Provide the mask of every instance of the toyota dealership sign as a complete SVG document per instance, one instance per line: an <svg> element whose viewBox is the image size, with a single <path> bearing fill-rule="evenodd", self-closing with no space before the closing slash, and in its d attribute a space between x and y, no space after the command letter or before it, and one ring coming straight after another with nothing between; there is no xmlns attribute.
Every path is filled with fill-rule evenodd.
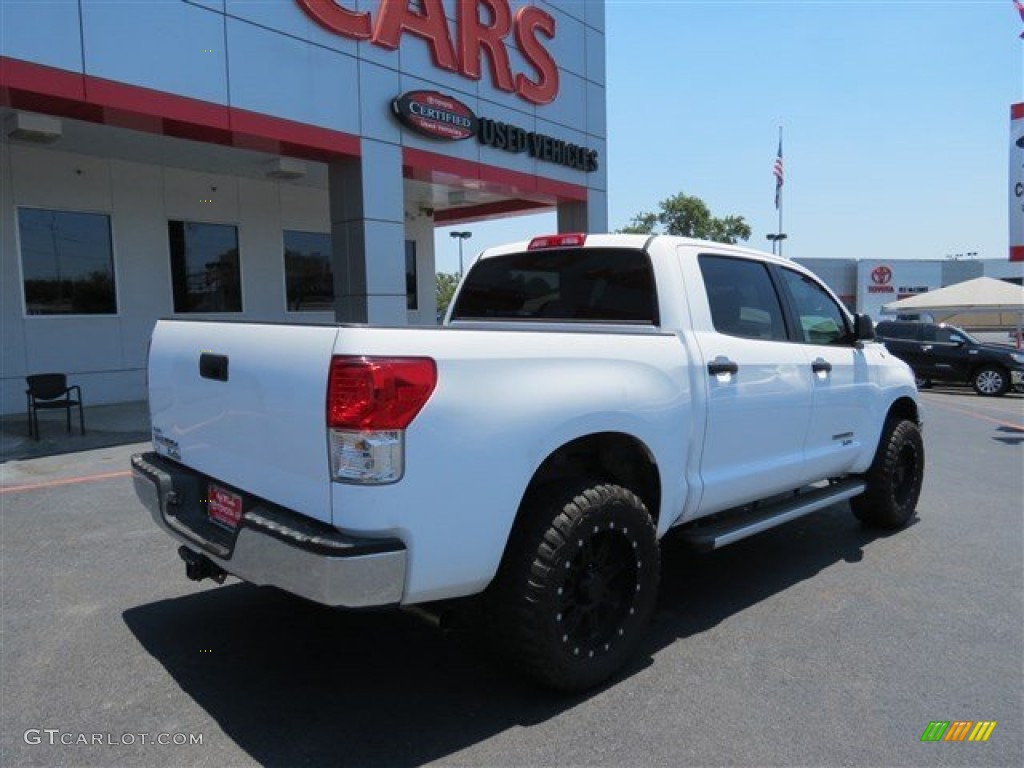
<svg viewBox="0 0 1024 768"><path fill-rule="evenodd" d="M882 306L889 303L942 287L942 264L934 261L929 262L909 260L867 260L858 262L857 295L857 307L860 312L868 314L877 321L882 315Z"/></svg>

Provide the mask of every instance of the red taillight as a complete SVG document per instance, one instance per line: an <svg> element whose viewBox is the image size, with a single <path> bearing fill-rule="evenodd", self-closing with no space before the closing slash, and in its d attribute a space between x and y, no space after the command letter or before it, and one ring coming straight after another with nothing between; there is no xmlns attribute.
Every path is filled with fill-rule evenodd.
<svg viewBox="0 0 1024 768"><path fill-rule="evenodd" d="M334 356L331 362L327 399L327 424L329 428L364 431L405 429L417 415L431 395L436 385L437 375L435 362L428 358L379 358Z"/></svg>
<svg viewBox="0 0 1024 768"><path fill-rule="evenodd" d="M582 247L585 243L586 237L586 233L570 233L536 237L531 240L528 246L528 250L533 250L562 247Z"/></svg>

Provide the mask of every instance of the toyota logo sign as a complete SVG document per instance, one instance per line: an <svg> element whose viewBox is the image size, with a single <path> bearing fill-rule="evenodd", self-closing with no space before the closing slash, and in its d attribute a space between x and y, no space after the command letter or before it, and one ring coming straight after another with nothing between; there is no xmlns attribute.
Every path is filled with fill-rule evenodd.
<svg viewBox="0 0 1024 768"><path fill-rule="evenodd" d="M888 267L884 265L880 265L871 272L871 280L877 285L888 285L892 279L892 270Z"/></svg>

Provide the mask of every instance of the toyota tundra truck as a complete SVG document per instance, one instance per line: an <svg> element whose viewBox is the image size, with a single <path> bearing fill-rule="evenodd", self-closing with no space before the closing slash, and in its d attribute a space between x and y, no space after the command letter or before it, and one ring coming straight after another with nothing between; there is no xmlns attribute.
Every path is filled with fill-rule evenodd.
<svg viewBox="0 0 1024 768"><path fill-rule="evenodd" d="M401 607L423 610L472 597L504 652L539 682L562 690L585 690L613 676L637 649L655 606L660 574L659 541L671 530L697 550L709 551L841 502L865 525L891 529L903 527L916 513L925 460L914 375L875 340L869 317L851 314L813 274L790 261L744 248L669 236L561 234L483 251L464 277L441 328L161 320L154 329L147 367L153 450L131 458L135 489L157 525L176 540L190 579L234 577L338 608Z"/></svg>

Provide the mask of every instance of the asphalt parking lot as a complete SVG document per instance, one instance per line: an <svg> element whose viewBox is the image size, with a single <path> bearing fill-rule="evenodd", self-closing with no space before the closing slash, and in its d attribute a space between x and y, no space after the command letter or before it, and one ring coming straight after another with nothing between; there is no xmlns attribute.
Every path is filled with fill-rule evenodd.
<svg viewBox="0 0 1024 768"><path fill-rule="evenodd" d="M988 400L958 389L923 392L928 470L917 521L896 535L880 536L860 528L844 503L710 555L694 555L670 540L666 545L662 595L644 653L617 682L584 696L561 698L539 691L491 661L483 650L400 612L342 613L236 582L220 586L188 582L171 540L154 528L132 492L126 461L137 445L1 464L0 538L2 545L2 686L0 765L97 766L413 766L660 766L705 765L1021 766L1024 762L1024 395ZM921 742L931 721L996 721L988 742ZM173 743L200 736L202 744Z"/></svg>

